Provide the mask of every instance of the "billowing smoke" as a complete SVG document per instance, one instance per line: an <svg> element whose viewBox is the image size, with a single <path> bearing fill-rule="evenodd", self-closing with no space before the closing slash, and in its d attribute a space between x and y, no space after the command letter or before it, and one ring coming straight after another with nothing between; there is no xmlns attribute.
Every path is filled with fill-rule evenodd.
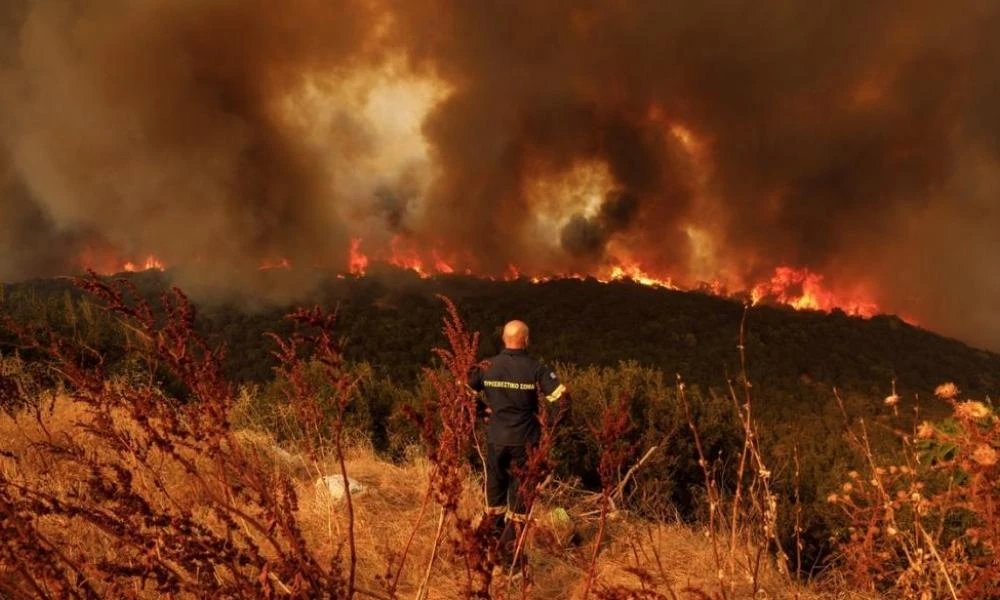
<svg viewBox="0 0 1000 600"><path fill-rule="evenodd" d="M254 290L254 266L279 255L298 265L342 268L352 236L372 255L400 236L418 249L439 252L482 274L502 273L512 265L524 272L590 271L626 260L690 285L720 277L733 288L767 277L778 264L811 268L837 287L866 289L886 310L902 312L935 329L1000 349L1000 272L991 265L1000 259L1000 35L1000 4L979 0L911 2L904 10L886 3L849 1L820 6L796 1L676 3L654 0L630 2L357 2L234 0L17 0L0 7L0 278L67 272L88 247L113 248L130 256L155 253L193 284L224 290Z"/></svg>
<svg viewBox="0 0 1000 600"><path fill-rule="evenodd" d="M3 229L15 232L1 242L3 253L25 258L0 262L5 276L67 272L78 258L108 245L131 257L153 254L178 268L188 283L221 288L245 286L261 261L280 256L306 264L341 264L347 255L347 233L337 212L336 157L320 152L311 142L313 121L301 121L296 105L310 88L328 84L322 78L366 58L378 17L364 3L307 1L278 6L268 1L111 1L41 0L1 10L7 37L0 101L4 114L2 138L10 167L2 201ZM332 108L323 137L334 138L343 155L368 153L366 125L355 121L350 101ZM75 252L51 252L52 239L76 247Z"/></svg>
<svg viewBox="0 0 1000 600"><path fill-rule="evenodd" d="M600 258L609 240L616 233L627 230L631 225L637 213L639 202L636 196L623 192L613 192L607 197L595 218L588 218L578 213L573 215L561 231L561 246L570 254L576 256L588 256Z"/></svg>

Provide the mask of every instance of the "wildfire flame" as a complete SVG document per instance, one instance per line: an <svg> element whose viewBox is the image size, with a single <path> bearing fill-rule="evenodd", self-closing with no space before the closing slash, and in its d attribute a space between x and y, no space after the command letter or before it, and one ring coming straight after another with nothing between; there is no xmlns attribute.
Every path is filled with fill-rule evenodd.
<svg viewBox="0 0 1000 600"><path fill-rule="evenodd" d="M672 279L668 277L664 279L659 278L649 275L640 267L636 264L612 266L609 279L613 281L626 280L630 280L647 286L678 290L679 288L673 284Z"/></svg>
<svg viewBox="0 0 1000 600"><path fill-rule="evenodd" d="M880 312L879 306L862 292L844 294L835 292L824 282L824 275L805 269L779 265L769 279L747 286L732 288L720 279L700 283L695 290L722 297L748 297L752 305L769 304L786 305L798 310L832 311L838 309L852 316L870 318ZM414 272L422 278L458 273L457 265L463 263L453 256L444 256L438 249L422 250L412 241L396 236L390 240L387 253L369 256L362 250L363 238L354 238L350 241L346 272L357 277L366 275L371 264L378 262ZM562 279L593 279L604 283L626 281L650 287L674 290L686 289L676 284L671 277L649 270L636 260L619 260L592 273L565 272L561 273L530 273L511 263L500 277L488 278L511 281L525 279L537 284ZM153 254L139 261L115 259L112 252L89 249L77 260L82 267L104 274L166 269L165 263ZM262 261L260 271L293 269L292 261L284 257ZM730 294L729 289L746 289L743 293ZM471 276L474 271L463 266L462 272Z"/></svg>
<svg viewBox="0 0 1000 600"><path fill-rule="evenodd" d="M815 310L829 312L835 309L839 309L850 315L869 318L879 313L879 308L875 303L865 299L839 297L823 285L824 276L812 272L804 268L778 267L770 280L755 285L751 291L751 301L755 305L764 301L771 301L788 305L799 310Z"/></svg>
<svg viewBox="0 0 1000 600"><path fill-rule="evenodd" d="M432 253L434 264L434 268L437 273L448 274L454 273L454 269L438 255L436 251Z"/></svg>
<svg viewBox="0 0 1000 600"><path fill-rule="evenodd" d="M166 267L163 261L154 255L148 255L143 259L123 259L116 253L106 248L87 248L77 260L77 264L83 269L107 275L125 272L132 273L151 270L163 271Z"/></svg>
<svg viewBox="0 0 1000 600"><path fill-rule="evenodd" d="M423 261L416 250L403 244L400 237L396 236L390 241L391 254L387 261L390 264L399 268L413 271L422 277L429 277L430 273L425 270Z"/></svg>
<svg viewBox="0 0 1000 600"><path fill-rule="evenodd" d="M811 310L829 312L838 309L852 316L869 318L881 312L878 305L862 293L848 294L837 294L824 284L824 276L804 268L781 266L776 268L772 277L748 287L752 305L772 303L786 305L798 310ZM498 279L510 281L526 278L534 284L561 279L594 279L601 282L630 281L645 286L674 290L683 290L670 277L648 272L636 261L620 261L595 273L583 274L573 272L553 274L528 274L511 263ZM372 259L360 251L360 239L352 240L348 267L349 273L363 275L371 261L382 262L411 271L423 278L457 272L452 263L442 259L437 251L431 251L429 260L425 260L418 249L397 237L390 242L391 255ZM698 285L697 290L721 297L739 296L743 294L730 294L727 284L718 278Z"/></svg>
<svg viewBox="0 0 1000 600"><path fill-rule="evenodd" d="M123 265L122 271L127 272L133 272L153 270L157 270L161 271L165 268L163 263L159 259L152 255L148 255L144 261L139 263L127 262Z"/></svg>
<svg viewBox="0 0 1000 600"><path fill-rule="evenodd" d="M369 258L360 250L361 238L352 238L350 245L348 268L349 273L356 276L361 276L365 275L369 262Z"/></svg>
<svg viewBox="0 0 1000 600"><path fill-rule="evenodd" d="M452 265L454 259L443 257L438 250L431 250L429 259L425 259L416 246L399 236L394 236L390 242L390 249L391 253L387 256L376 256L376 260L407 270L413 271L423 278L428 278L436 274L455 274L455 269ZM370 259L359 252L353 243L352 242L351 266L357 260L363 261L366 267ZM354 252L358 252L356 257Z"/></svg>

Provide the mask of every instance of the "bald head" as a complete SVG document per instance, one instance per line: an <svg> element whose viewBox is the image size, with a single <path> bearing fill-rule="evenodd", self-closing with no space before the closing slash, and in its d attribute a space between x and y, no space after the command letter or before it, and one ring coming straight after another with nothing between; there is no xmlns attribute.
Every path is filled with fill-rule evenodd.
<svg viewBox="0 0 1000 600"><path fill-rule="evenodd" d="M505 348L510 349L523 349L527 347L529 334L528 326L523 322L518 320L514 320L507 323L504 327L502 337Z"/></svg>

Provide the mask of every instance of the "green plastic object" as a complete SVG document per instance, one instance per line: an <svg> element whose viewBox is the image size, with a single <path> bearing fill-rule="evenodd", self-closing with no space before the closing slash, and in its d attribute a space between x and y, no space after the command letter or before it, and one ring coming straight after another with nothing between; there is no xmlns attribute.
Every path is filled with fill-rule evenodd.
<svg viewBox="0 0 1000 600"><path fill-rule="evenodd" d="M551 520L556 523L561 524L571 524L572 520L568 512L564 508L560 507L556 507L550 511L549 515Z"/></svg>

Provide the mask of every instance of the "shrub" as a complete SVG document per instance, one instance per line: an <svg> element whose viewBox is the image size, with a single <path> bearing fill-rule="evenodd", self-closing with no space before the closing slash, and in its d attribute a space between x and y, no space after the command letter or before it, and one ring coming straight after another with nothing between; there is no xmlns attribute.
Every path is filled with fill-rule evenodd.
<svg viewBox="0 0 1000 600"><path fill-rule="evenodd" d="M851 438L864 461L827 499L841 509L846 520L838 538L842 564L857 586L913 597L985 598L1000 595L1000 513L1000 491L998 459L1000 452L1000 420L994 407L987 402L961 399L955 384L945 384L937 388L937 397L951 405L952 417L935 423L923 421L910 432L897 431L901 449L892 458L873 452L867 425L861 420ZM885 402L893 404L898 400L891 395Z"/></svg>

